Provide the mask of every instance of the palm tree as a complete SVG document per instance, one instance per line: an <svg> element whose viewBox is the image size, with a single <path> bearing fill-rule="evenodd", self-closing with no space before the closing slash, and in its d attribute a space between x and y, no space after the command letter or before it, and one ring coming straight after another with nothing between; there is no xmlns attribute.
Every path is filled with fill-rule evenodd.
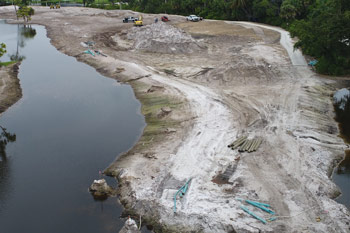
<svg viewBox="0 0 350 233"><path fill-rule="evenodd" d="M236 9L243 8L247 5L248 0L234 0L232 6L232 8Z"/></svg>

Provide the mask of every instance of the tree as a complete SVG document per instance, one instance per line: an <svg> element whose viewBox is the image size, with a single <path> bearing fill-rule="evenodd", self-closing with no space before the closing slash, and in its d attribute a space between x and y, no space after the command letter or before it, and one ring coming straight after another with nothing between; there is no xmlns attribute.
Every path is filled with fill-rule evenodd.
<svg viewBox="0 0 350 233"><path fill-rule="evenodd" d="M290 0L285 0L282 4L280 10L280 17L285 19L287 20L291 20L295 18L297 14L297 10L293 4L292 4Z"/></svg>
<svg viewBox="0 0 350 233"><path fill-rule="evenodd" d="M278 16L278 5L269 0L254 0L253 3L253 8L252 6L254 18L258 21L264 21L268 18L274 17Z"/></svg>
<svg viewBox="0 0 350 233"><path fill-rule="evenodd" d="M17 16L18 18L22 17L25 22L27 22L31 20L31 16L34 15L34 9L31 7L25 6L26 5L19 7L19 8L17 12Z"/></svg>
<svg viewBox="0 0 350 233"><path fill-rule="evenodd" d="M317 1L315 6L310 12L307 19L297 20L292 23L290 30L293 36L297 36L300 40L296 43L296 47L302 48L303 52L309 55L316 57L319 61L316 66L317 71L321 73L338 75L350 72L349 71L350 63L350 46L349 42L350 34L350 17L347 16L350 6L346 4L343 4L342 0L327 0L323 1Z"/></svg>

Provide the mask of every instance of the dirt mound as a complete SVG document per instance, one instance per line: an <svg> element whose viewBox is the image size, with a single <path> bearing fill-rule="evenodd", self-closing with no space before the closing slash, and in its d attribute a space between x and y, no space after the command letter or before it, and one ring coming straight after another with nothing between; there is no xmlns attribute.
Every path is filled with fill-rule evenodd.
<svg viewBox="0 0 350 233"><path fill-rule="evenodd" d="M214 67L202 67L198 72L188 76L189 78L215 86L240 85L251 84L249 83L265 82L263 83L274 82L280 80L284 77L289 77L286 72L282 72L282 70L277 66L266 63L261 62L260 64L256 62L253 58L247 57L241 55L237 55L229 60L231 61L226 61Z"/></svg>
<svg viewBox="0 0 350 233"><path fill-rule="evenodd" d="M127 38L134 41L133 47L136 49L150 52L161 53L191 53L199 51L205 48L205 46L197 42L193 37L182 30L162 22L159 22L139 28L133 28L131 32L127 34Z"/></svg>

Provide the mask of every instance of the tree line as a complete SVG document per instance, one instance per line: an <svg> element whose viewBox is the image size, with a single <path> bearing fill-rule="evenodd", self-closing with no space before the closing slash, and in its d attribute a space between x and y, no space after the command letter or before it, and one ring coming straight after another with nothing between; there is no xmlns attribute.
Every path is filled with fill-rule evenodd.
<svg viewBox="0 0 350 233"><path fill-rule="evenodd" d="M295 46L301 48L305 54L309 55L317 59L316 69L319 73L337 75L350 74L350 0L125 0L128 4L129 9L141 12L150 13L161 13L187 15L192 14L196 14L208 19L237 20L245 20L264 23L282 27L290 31L292 36L297 36L299 39Z"/></svg>

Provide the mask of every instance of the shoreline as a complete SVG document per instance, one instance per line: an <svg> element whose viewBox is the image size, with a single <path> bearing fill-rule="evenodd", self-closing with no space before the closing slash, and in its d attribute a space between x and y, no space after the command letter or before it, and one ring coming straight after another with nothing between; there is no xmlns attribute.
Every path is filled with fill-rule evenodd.
<svg viewBox="0 0 350 233"><path fill-rule="evenodd" d="M22 95L22 89L21 91L20 81L18 77L20 62L16 62L16 63L6 66L0 67L0 78L1 76L0 83L0 114L4 112L10 107L14 104L21 99Z"/></svg>
<svg viewBox="0 0 350 233"><path fill-rule="evenodd" d="M147 202L147 195L153 196L153 188L159 190L159 184L163 184L163 188L168 189L168 192L172 192L169 183L176 187L183 182L184 175L177 174L177 178L173 170L171 177L169 172L162 173L162 169L170 164L177 164L171 159L171 155L175 155L186 144L180 139L194 138L191 133L199 127L195 125L200 124L198 113L193 112L193 106L180 94L190 92L181 92L179 86L183 88L188 85L192 85L187 79L183 80L179 80L179 83L173 82L173 86L169 87L166 83L171 83L171 80L165 80L165 73L155 73L153 69L148 69L146 65L142 67L130 62L124 62L114 58L91 59L85 55L75 55L76 59L92 66L104 76L119 79L123 82L128 82L133 87L136 97L141 101L146 119L150 120L154 118L154 130L146 131L152 128L152 123L147 125L140 139L134 147L123 155L116 159L106 171L107 174L119 177L122 186L120 190L121 200L126 209L134 209L139 213L151 215L151 217L144 217L156 227L160 227L165 232L174 232L179 230L179 226L183 231L189 231L188 225L194 222L194 230L200 229L205 230L204 226L218 231L229 230L231 224L232 230L239 229L254 232L261 226L248 217L242 217L239 212L234 214L238 220L223 219L222 217L215 218L207 212L203 220L198 213L196 208L193 209L193 213L182 210L173 221L181 225L169 225L169 218L174 218L174 216L164 217L164 215L169 214L168 205L168 199L164 193L159 193L155 192L160 202L155 198L149 198ZM312 149L323 149L327 148L331 152L327 154L328 160L322 161L322 165L319 167L318 157L313 158L313 162L308 169L314 170L314 166L326 172L329 178L331 173L336 165L335 161L340 160L341 154L335 155L333 153L338 153L343 147L341 142L332 136L323 135L317 131L330 128L331 134L335 134L333 127L335 122L324 123L325 119L321 116L325 112L329 120L332 115L329 104L330 100L326 99L334 88L331 84L323 80L311 81L306 79L310 76L304 78L305 83L295 87L307 90L296 97L291 97L298 101L300 97L302 99L307 99L300 102L306 106L300 111L293 105L288 105L290 112L297 110L299 115L294 115L296 119L302 119L301 129L297 124L295 130L288 125L287 130L291 131L285 134L277 128L277 131L283 136L283 140L277 140L281 143L292 140L292 146L285 145L284 149L294 151L290 148L297 145L302 142L296 140L304 139L306 144L312 144L311 149L304 145L300 148L302 154L306 152L313 154ZM332 218L343 218L349 220L349 216L345 218L347 210L343 208L344 216L341 216L339 210L335 209L338 205L328 201L328 197L335 196L327 188L331 187L333 192L337 192L335 186L331 180L317 177L320 181L322 185L318 187L313 187L314 180L305 179L304 181L312 187L306 192L317 193L309 196L317 206L330 206ZM290 179L291 186L290 190L298 190L296 181L303 181L303 177L293 178L293 174L283 175L284 170L292 170L297 168L295 164L288 165L289 156L281 155L282 158L274 157L269 157L265 153L265 158L272 162L274 160L278 161L274 169L278 170L283 179ZM249 177L253 176L246 173L247 168L255 172L254 176L266 176L264 168L254 169L256 165L251 159L246 156L241 156L241 161L238 165L237 172L238 176L233 181L239 187L243 184L238 181L246 176ZM66 54L70 55L77 54L75 46L71 51L68 45L61 42L57 44L54 40L60 37L54 33L54 26L49 26L42 23L47 29L48 38L51 38L51 43L60 51ZM297 226L306 219L311 222L312 215L302 216L300 221L288 221L284 224L277 223L277 224L260 228L265 232L284 229L289 233L290 227ZM218 139L222 140L226 144L245 129L241 126L233 125L230 123L227 128L233 131L231 134ZM228 200L228 196L232 197L232 194L227 195L222 191L229 186L225 185L218 187L212 184L209 185L210 192L204 192L211 197L210 191L215 192L221 196L219 200ZM224 102L223 106L229 107L233 103L227 103L224 97L221 99L216 96L217 88L216 86L213 93L207 89L201 90L198 95L205 93L209 95L212 100L217 99ZM242 194L248 197L252 195L251 188L257 188L262 190L261 186L250 181L244 180L245 187L240 189L248 187ZM287 214L298 213L299 209L291 209L292 204L276 203L276 207L279 208ZM161 178L156 177L151 174L147 174L147 182L140 180L143 171L142 166L146 165L153 169L153 174L160 174ZM327 224L334 226L333 220L327 220L327 223L320 226L316 223L312 223L312 229L322 232L327 232ZM166 115L159 118L157 116L161 108L169 105L170 103L174 105L171 109L170 115ZM226 98L231 99L233 95L236 100L244 92L226 90ZM161 101L166 92L171 97L156 108L147 107L147 103L152 107L152 103ZM218 158L221 163L221 170L230 163L226 156ZM261 192L259 196L263 199L273 202L271 198L272 194ZM231 114L227 115L227 119L233 119L239 121L242 119L234 116L231 111L236 111L223 109L223 115L226 110ZM147 183L150 188L149 193L141 192L143 182ZM314 96L322 104L315 106L310 105L310 102ZM208 183L202 184L199 180L195 180L193 188L208 185ZM264 132L271 137L276 137L273 129L274 125L272 124L271 131ZM126 69L120 73L115 73L114 65ZM302 69L297 69L296 73L298 78L306 71ZM189 216L192 216L192 222L188 219L186 223L182 226L180 223ZM222 208L223 212L227 212L228 209L221 204L217 203L217 207ZM306 189L301 192L295 192L295 195L303 196ZM265 115L271 114L266 109L260 108L260 112L265 111ZM306 122L311 115L316 122ZM253 155L257 161L264 162L257 155ZM318 200L316 198L318 191L320 195L325 197ZM158 127L158 121L163 122L159 119L163 119L165 123ZM246 121L246 126L255 121L254 116L250 122ZM237 204L234 200L229 206L232 208ZM306 131L302 129L303 124L309 128ZM270 183L262 180L260 182L270 186ZM156 87L154 91L148 92L152 86ZM258 125L263 123L263 120L257 119ZM41 24L36 21L33 16L33 24ZM271 147L277 146L273 142L269 142ZM322 144L329 143L330 146L324 145L318 145L318 141ZM307 175L312 174L304 170L300 170ZM322 121L321 125L315 124L321 119ZM298 203L302 206L306 206L309 204L303 203ZM221 149L220 153L229 153ZM210 176L214 172L210 172L205 176ZM294 198L286 197L291 202ZM291 81L285 82L289 85L292 85ZM315 146L315 138L319 139ZM178 98L173 102L169 99ZM90 10L93 12L105 12L103 11L98 11ZM284 191L284 195L278 197L290 194ZM145 144L147 145L146 149L142 148ZM202 193L201 188L196 190ZM277 184L282 181L275 180ZM235 108L245 109L240 106ZM286 86L282 82L281 87ZM337 229L343 229L339 225ZM133 81L127 79L138 79ZM183 204L189 206L188 202ZM223 221L220 225L216 223ZM175 142L169 143L172 139ZM296 69L291 69L294 73ZM321 91L321 95L316 93ZM203 109L207 108L203 104ZM257 125L257 129L262 130ZM250 133L254 133L251 128ZM135 163L135 159L140 161ZM172 161L167 164L167 160ZM159 165L160 170L156 170ZM270 189L275 189L272 185ZM156 182L151 181L155 178ZM130 163L134 165L129 167ZM322 190L316 190L322 187ZM249 119L250 113L247 114ZM211 104L215 104L214 100ZM222 107L218 105L218 109ZM197 173L201 176L201 172ZM156 145L161 142L162 144ZM307 95L309 93L311 97Z"/></svg>

